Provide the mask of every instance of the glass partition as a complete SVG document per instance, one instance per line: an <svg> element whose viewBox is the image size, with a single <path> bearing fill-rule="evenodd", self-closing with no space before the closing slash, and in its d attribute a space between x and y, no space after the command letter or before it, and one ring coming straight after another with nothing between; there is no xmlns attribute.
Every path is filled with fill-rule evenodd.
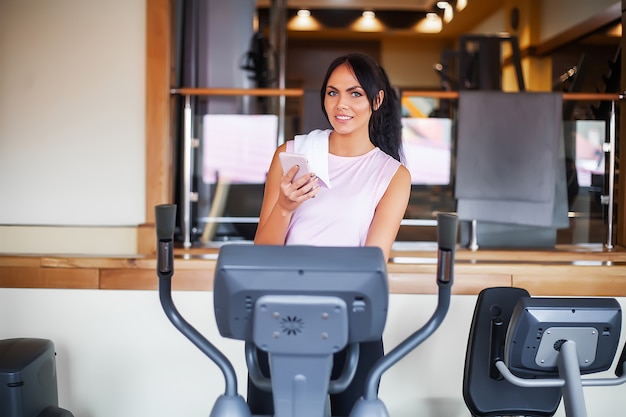
<svg viewBox="0 0 626 417"><path fill-rule="evenodd" d="M224 115L206 114L201 118L202 134L202 183L207 192L203 193L199 202L205 209L198 212L198 225L203 225L200 241L203 245L214 241L253 240L260 209L267 170L276 148L278 129L278 117L274 115Z"/></svg>
<svg viewBox="0 0 626 417"><path fill-rule="evenodd" d="M198 142L193 147L191 174L193 187L189 225L179 229L179 240L188 240L192 246L213 247L232 241L252 241L255 233L262 201L265 174L277 144L276 133L279 120L273 115L200 115L191 115ZM436 242L436 216L438 212L453 212L457 210L457 201L455 197L455 168L457 129L456 92L406 92L402 99L403 107L402 130L406 165L411 174L412 181L410 202L397 237L396 249L413 249L425 242ZM569 227L557 230L556 244L590 244L607 245L612 243L613 191L615 152L615 115L613 111L607 120L588 119L563 122L565 165ZM450 117L434 117L442 114L442 107ZM298 130L292 117L290 130ZM188 230L189 236L184 236L183 230Z"/></svg>
<svg viewBox="0 0 626 417"><path fill-rule="evenodd" d="M566 170L570 227L559 232L560 243L582 244L587 243L605 243L607 239L607 229L608 181L606 160L609 156L605 154L607 139L607 123L602 120L579 120L564 122L564 130L566 161Z"/></svg>

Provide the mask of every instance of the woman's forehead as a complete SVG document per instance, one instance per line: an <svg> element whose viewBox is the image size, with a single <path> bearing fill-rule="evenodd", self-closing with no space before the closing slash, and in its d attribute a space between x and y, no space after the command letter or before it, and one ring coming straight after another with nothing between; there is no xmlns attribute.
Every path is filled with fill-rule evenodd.
<svg viewBox="0 0 626 417"><path fill-rule="evenodd" d="M360 84L351 67L344 63L335 68L331 74L328 81L328 86L338 87L340 85L344 87L347 85L350 87L361 87Z"/></svg>

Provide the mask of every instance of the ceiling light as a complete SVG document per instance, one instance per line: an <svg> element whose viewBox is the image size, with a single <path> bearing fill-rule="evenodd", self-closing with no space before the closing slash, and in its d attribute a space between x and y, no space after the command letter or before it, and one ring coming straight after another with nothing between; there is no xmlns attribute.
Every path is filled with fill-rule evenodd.
<svg viewBox="0 0 626 417"><path fill-rule="evenodd" d="M414 30L421 33L437 33L441 32L442 28L442 21L438 14L433 12L431 12L426 14L426 17L420 21L415 25Z"/></svg>
<svg viewBox="0 0 626 417"><path fill-rule="evenodd" d="M379 21L374 12L370 10L367 10L362 13L362 17L352 24L351 28L356 31L369 32L377 32L384 31L385 29L384 25Z"/></svg>
<svg viewBox="0 0 626 417"><path fill-rule="evenodd" d="M452 6L448 4L444 9L443 20L445 23L449 23L453 18L454 16L454 10Z"/></svg>
<svg viewBox="0 0 626 417"><path fill-rule="evenodd" d="M314 19L311 15L310 10L304 9L299 9L296 14L287 24L287 29L290 30L301 31L305 31L320 30L321 26L319 22Z"/></svg>
<svg viewBox="0 0 626 417"><path fill-rule="evenodd" d="M373 19L375 18L375 14L374 12L370 10L365 10L367 11L363 11L362 16L363 18L368 19Z"/></svg>
<svg viewBox="0 0 626 417"><path fill-rule="evenodd" d="M440 9L445 9L445 8L450 6L448 2L446 1L437 1L436 6Z"/></svg>

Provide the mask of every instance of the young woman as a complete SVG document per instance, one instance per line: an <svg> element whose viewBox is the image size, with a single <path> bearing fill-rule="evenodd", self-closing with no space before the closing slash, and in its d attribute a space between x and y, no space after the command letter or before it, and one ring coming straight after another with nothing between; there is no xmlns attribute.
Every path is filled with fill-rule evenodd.
<svg viewBox="0 0 626 417"><path fill-rule="evenodd" d="M367 55L355 53L336 58L328 68L321 90L322 109L333 130L317 130L281 145L276 151L268 173L255 244L337 246L378 246L387 260L408 203L410 191L410 173L402 164L401 124L397 98L385 72L377 62ZM357 373L347 390L331 397L331 415L348 416L353 405L362 395L365 377L377 359L383 355L382 340L372 342L361 343ZM294 181L299 166L290 167L284 172L278 155L283 152L306 153L313 171ZM272 399L248 383L248 401L253 414L272 414ZM344 351L335 355L333 378L342 370Z"/></svg>

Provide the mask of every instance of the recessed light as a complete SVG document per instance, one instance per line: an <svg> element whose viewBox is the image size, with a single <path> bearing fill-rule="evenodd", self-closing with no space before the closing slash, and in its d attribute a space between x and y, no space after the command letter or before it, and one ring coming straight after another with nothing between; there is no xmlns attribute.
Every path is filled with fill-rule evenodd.
<svg viewBox="0 0 626 417"><path fill-rule="evenodd" d="M366 10L368 11L363 11L362 16L363 18L370 19L374 19L375 17L375 13L372 11Z"/></svg>
<svg viewBox="0 0 626 417"><path fill-rule="evenodd" d="M302 17L310 17L311 13L310 10L305 9L301 9L297 11L297 16Z"/></svg>

